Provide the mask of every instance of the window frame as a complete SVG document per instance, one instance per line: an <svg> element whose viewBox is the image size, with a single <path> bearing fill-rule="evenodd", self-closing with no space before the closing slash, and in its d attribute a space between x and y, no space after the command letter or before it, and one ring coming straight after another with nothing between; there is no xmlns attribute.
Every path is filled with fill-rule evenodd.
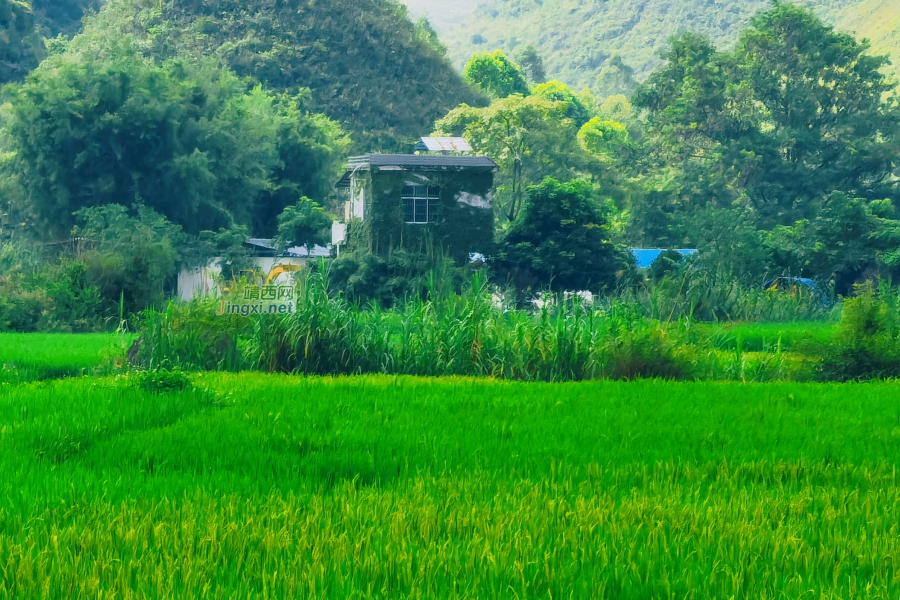
<svg viewBox="0 0 900 600"><path fill-rule="evenodd" d="M405 224L416 225L425 225L434 222L433 218L433 214L440 199L440 187L428 185L405 185L401 192L401 199L403 214L403 220ZM420 213L424 211L424 220L420 220ZM411 215L412 220L409 220Z"/></svg>

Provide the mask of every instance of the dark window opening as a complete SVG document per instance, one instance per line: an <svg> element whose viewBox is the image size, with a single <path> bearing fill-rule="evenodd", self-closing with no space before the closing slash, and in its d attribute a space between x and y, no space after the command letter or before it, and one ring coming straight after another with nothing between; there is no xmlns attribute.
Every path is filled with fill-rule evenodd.
<svg viewBox="0 0 900 600"><path fill-rule="evenodd" d="M440 187L430 186L408 185L403 188L401 196L404 212L404 221L408 223L423 224L428 223L433 220L433 216L438 201L440 197Z"/></svg>

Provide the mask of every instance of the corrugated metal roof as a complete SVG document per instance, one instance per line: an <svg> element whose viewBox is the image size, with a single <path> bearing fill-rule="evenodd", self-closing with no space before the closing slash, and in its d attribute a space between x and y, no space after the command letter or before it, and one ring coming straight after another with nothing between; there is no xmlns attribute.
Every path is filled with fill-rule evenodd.
<svg viewBox="0 0 900 600"><path fill-rule="evenodd" d="M326 258L331 256L331 244L327 244L326 246L315 245L310 249L300 246L291 247L286 250L286 256L295 257L306 257L315 258L324 257Z"/></svg>
<svg viewBox="0 0 900 600"><path fill-rule="evenodd" d="M416 147L416 151L445 152L472 152L472 148L464 138L458 137L422 137Z"/></svg>
<svg viewBox="0 0 900 600"><path fill-rule="evenodd" d="M639 268L649 268L652 264L666 249L630 249L636 260L636 266ZM686 256L697 252L697 249L677 249L676 251Z"/></svg>
<svg viewBox="0 0 900 600"><path fill-rule="evenodd" d="M252 238L246 240L246 244L255 247L260 255L291 257L329 257L331 253L331 244L324 246L315 245L310 251L301 246L296 246L283 251L278 250L274 245L274 240L270 239Z"/></svg>

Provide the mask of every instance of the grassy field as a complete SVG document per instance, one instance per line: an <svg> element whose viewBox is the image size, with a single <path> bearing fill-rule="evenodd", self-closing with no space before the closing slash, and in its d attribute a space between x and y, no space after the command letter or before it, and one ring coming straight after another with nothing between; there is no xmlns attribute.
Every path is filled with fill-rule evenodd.
<svg viewBox="0 0 900 600"><path fill-rule="evenodd" d="M91 374L96 367L100 366L104 359L124 355L124 349L134 340L132 335L120 336L113 334L34 334L0 333L0 382L18 382L50 379Z"/></svg>
<svg viewBox="0 0 900 600"><path fill-rule="evenodd" d="M705 598L900 598L900 489L896 469L900 451L900 386L892 384L838 385L674 383L658 382L549 384L375 376L330 379L256 374L204 374L185 390L151 394L153 377L84 378L0 387L0 600L40 598Z"/></svg>
<svg viewBox="0 0 900 600"><path fill-rule="evenodd" d="M692 324L691 341L702 344L706 343L715 348L725 350L741 349L748 352L758 352L773 351L780 345L782 350L787 351L795 350L806 351L828 345L837 330L837 322L806 321L787 323L742 323L714 324L698 323Z"/></svg>

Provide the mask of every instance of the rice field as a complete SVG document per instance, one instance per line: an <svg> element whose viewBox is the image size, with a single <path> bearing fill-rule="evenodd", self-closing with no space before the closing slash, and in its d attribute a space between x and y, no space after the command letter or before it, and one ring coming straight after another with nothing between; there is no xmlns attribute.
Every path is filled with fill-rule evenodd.
<svg viewBox="0 0 900 600"><path fill-rule="evenodd" d="M133 340L133 335L97 334L82 334L0 333L0 383L5 382L17 383L21 382L79 376L93 373L106 359L112 360L123 357L126 349Z"/></svg>
<svg viewBox="0 0 900 600"><path fill-rule="evenodd" d="M0 600L43 598L382 598L830 599L900 598L900 486L896 467L900 453L900 385L888 383L835 385L638 382L522 383L487 379L366 376L332 378L213 373L193 376L184 389L150 393L145 376L87 377L0 387Z"/></svg>

